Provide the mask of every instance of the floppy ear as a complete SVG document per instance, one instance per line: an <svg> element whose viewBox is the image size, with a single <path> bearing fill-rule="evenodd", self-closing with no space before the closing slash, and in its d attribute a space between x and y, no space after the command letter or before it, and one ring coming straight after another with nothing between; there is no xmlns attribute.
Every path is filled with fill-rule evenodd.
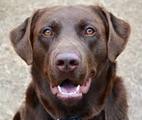
<svg viewBox="0 0 142 120"><path fill-rule="evenodd" d="M108 21L109 26L109 30L108 45L107 43L108 47L108 56L109 58L112 62L115 61L115 60L119 54L123 51L127 43L129 35L130 35L130 28L129 24L120 19L117 18L110 13L106 13Z"/></svg>
<svg viewBox="0 0 142 120"><path fill-rule="evenodd" d="M32 64L33 58L33 53L31 41L31 25L33 20L33 16L35 19L35 16L37 12L37 10L32 16L27 18L23 23L14 29L10 32L10 38L14 48L17 53L28 65Z"/></svg>
<svg viewBox="0 0 142 120"><path fill-rule="evenodd" d="M129 24L122 20L116 17L109 12L104 9L105 8L97 7L98 12L101 16L106 25L107 29L108 39L107 45L108 49L108 57L111 62L114 62L117 57L124 49L128 40L128 38L130 34L130 28Z"/></svg>
<svg viewBox="0 0 142 120"><path fill-rule="evenodd" d="M32 53L33 55L32 51L32 47L30 39L30 34L31 22L31 18L27 18L23 23L13 30L12 30L10 34L10 38L14 48L17 53L28 65L32 63L33 56Z"/></svg>

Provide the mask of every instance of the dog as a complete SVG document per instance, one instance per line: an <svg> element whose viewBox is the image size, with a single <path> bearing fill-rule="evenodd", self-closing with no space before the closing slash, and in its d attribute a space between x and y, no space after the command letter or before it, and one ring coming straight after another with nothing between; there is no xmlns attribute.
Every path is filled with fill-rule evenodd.
<svg viewBox="0 0 142 120"><path fill-rule="evenodd" d="M29 65L31 65L32 80L27 89L25 101L13 118L13 120L128 120L127 110L128 110L126 89L123 84L122 78L116 75L116 59L124 49L127 43L130 33L130 25L126 22L118 18L100 6L94 6L76 5L74 6L55 6L47 8L39 9L33 13L33 15L29 17L20 25L11 31L10 38L13 46L18 55Z"/></svg>

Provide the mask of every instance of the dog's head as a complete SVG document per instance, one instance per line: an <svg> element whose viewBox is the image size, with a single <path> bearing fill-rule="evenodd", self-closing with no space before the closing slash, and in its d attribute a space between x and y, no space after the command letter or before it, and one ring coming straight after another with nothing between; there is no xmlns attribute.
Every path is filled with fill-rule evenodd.
<svg viewBox="0 0 142 120"><path fill-rule="evenodd" d="M38 10L30 17L25 20L26 21L16 28L11 32L11 40L16 51L21 58L26 61L28 65L32 64L33 68L37 70L36 74L40 74L43 78L39 81L46 81L46 86L49 90L46 95L50 93L51 96L58 100L62 103L66 105L75 105L84 98L84 97L89 91L93 81L95 81L95 78L99 73L103 65L105 65L106 61L114 62L117 57L123 50L127 42L130 31L130 28L128 24L122 20L117 18L107 11L100 7L96 6L70 6L68 7L55 7L42 9Z"/></svg>

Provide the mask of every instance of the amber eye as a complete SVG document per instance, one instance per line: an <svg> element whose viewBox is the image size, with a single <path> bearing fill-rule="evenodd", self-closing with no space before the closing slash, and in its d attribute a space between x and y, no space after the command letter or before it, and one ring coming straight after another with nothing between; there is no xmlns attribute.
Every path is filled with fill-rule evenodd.
<svg viewBox="0 0 142 120"><path fill-rule="evenodd" d="M87 27L85 30L84 35L87 36L94 36L96 33L96 29L92 27Z"/></svg>
<svg viewBox="0 0 142 120"><path fill-rule="evenodd" d="M46 28L42 31L42 33L45 37L49 37L53 36L54 32L53 34L52 28L48 27Z"/></svg>

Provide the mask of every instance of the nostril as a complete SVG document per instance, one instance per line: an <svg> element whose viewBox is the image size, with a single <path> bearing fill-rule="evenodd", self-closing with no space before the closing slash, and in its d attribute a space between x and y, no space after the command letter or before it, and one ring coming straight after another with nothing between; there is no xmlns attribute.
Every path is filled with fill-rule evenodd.
<svg viewBox="0 0 142 120"><path fill-rule="evenodd" d="M96 70L92 70L90 73L90 77L94 77L96 74Z"/></svg>
<svg viewBox="0 0 142 120"><path fill-rule="evenodd" d="M70 60L69 65L74 66L78 66L79 64L79 62L77 60L73 59L74 60Z"/></svg>
<svg viewBox="0 0 142 120"><path fill-rule="evenodd" d="M56 64L58 66L64 66L65 62L64 64L64 60L58 60Z"/></svg>
<svg viewBox="0 0 142 120"><path fill-rule="evenodd" d="M58 70L62 72L66 72L73 71L76 69L77 69L77 68L79 65L80 60L78 55L74 53L61 53L57 55L56 58L55 65Z"/></svg>

